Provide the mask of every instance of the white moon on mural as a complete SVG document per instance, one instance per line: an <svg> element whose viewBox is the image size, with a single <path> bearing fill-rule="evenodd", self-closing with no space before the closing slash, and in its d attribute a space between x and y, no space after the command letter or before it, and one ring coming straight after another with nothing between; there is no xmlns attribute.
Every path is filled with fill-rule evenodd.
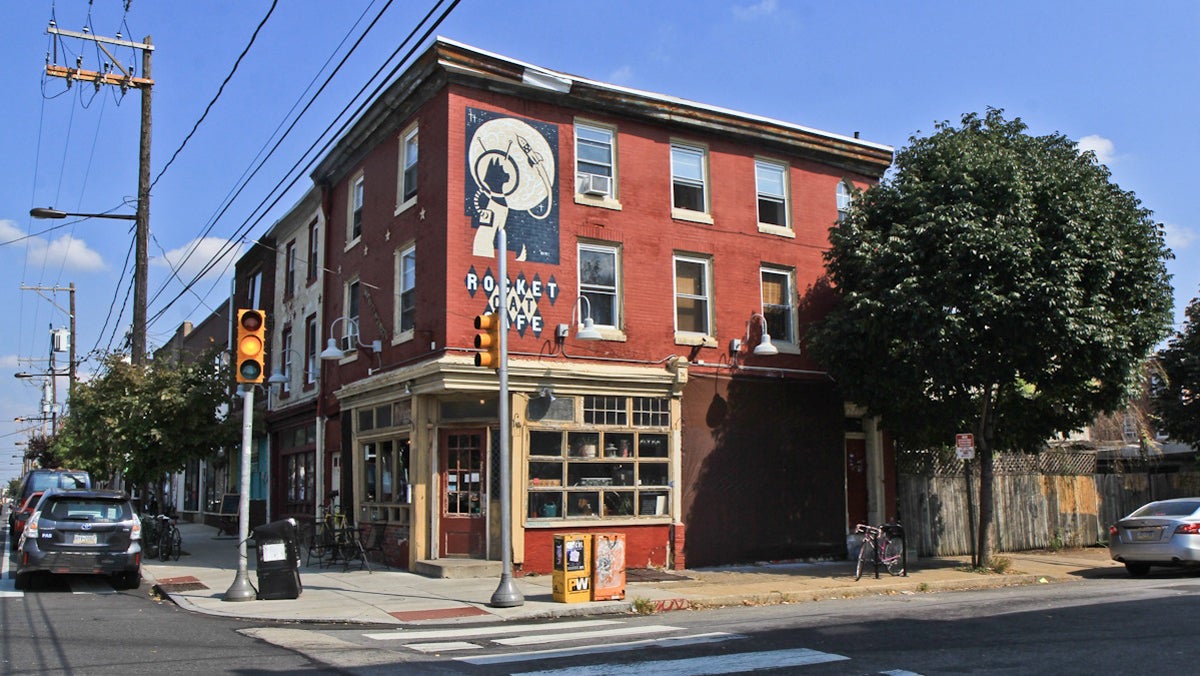
<svg viewBox="0 0 1200 676"><path fill-rule="evenodd" d="M498 118L486 122L478 127L469 145L468 159L475 182L490 197L503 199L510 210L531 211L550 199L551 177L555 175L554 156L548 143L542 135L525 122L512 118Z"/></svg>

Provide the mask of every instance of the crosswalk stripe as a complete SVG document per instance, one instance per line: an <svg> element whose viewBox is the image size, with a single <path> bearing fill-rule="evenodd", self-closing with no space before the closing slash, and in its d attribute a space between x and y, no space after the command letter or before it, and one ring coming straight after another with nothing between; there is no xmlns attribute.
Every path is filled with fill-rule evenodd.
<svg viewBox="0 0 1200 676"><path fill-rule="evenodd" d="M424 653L437 653L480 648L479 644L461 641L456 641L452 642L441 642L425 643L405 644L405 647Z"/></svg>
<svg viewBox="0 0 1200 676"><path fill-rule="evenodd" d="M551 632L560 630L619 624L618 620L579 620L551 624L487 625L449 629L427 630L399 630L388 632L362 634L367 638L384 641L448 638L453 638L518 634L526 632Z"/></svg>
<svg viewBox="0 0 1200 676"><path fill-rule="evenodd" d="M742 673L759 669L777 669L845 660L849 657L808 649L765 651L669 660L664 660L630 663L613 663L578 666L560 669L525 672L519 672L513 676L599 676L653 673L657 676L705 676L721 674Z"/></svg>
<svg viewBox="0 0 1200 676"><path fill-rule="evenodd" d="M664 625L648 625L646 626L628 626L590 631L581 631L513 637L509 638L493 639L494 643L511 646L533 645L572 640L587 639L659 633L682 630L684 628Z"/></svg>
<svg viewBox="0 0 1200 676"><path fill-rule="evenodd" d="M587 646L487 655L480 655L454 658L455 660L481 666L487 665L561 658L576 656L620 652L633 650L651 646L662 648L687 646L722 642L733 639L744 639L744 635L719 632L614 643L595 646Z"/></svg>

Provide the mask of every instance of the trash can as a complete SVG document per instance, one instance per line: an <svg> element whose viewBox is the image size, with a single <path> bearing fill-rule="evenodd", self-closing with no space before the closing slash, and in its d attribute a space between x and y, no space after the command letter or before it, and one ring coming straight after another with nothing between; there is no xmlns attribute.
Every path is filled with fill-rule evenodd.
<svg viewBox="0 0 1200 676"><path fill-rule="evenodd" d="M262 600L296 599L300 595L302 587L298 570L299 562L299 550L297 538L297 523L295 519L290 518L254 527L253 532L257 554L257 570L258 588L257 599Z"/></svg>
<svg viewBox="0 0 1200 676"><path fill-rule="evenodd" d="M554 601L568 603L589 601L591 597L591 544L592 536L588 534L556 534L554 538L554 564L552 576L552 597Z"/></svg>
<svg viewBox="0 0 1200 676"><path fill-rule="evenodd" d="M593 538L594 551L593 562L593 582L592 601L608 600L620 600L625 598L626 567L625 560L625 533L594 533Z"/></svg>

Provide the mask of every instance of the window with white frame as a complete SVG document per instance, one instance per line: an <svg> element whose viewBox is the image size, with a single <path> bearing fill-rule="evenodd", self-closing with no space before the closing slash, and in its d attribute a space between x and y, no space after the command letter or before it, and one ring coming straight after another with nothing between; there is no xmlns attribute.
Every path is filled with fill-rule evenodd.
<svg viewBox="0 0 1200 676"><path fill-rule="evenodd" d="M761 225L775 226L781 228L787 228L789 224L788 218L787 165L766 160L755 160L758 220Z"/></svg>
<svg viewBox="0 0 1200 676"><path fill-rule="evenodd" d="M400 148L400 164L398 194L397 204L398 208L407 204L417 197L418 161L418 129L415 125L402 136Z"/></svg>
<svg viewBox="0 0 1200 676"><path fill-rule="evenodd" d="M848 216L853 197L851 188L846 181L839 181L836 190L836 201L838 217L839 222L843 220Z"/></svg>
<svg viewBox="0 0 1200 676"><path fill-rule="evenodd" d="M415 276L415 262L416 256L415 245L409 245L397 250L395 258L395 286L396 292L394 314L396 318L395 333L400 334L413 331L415 324L415 305L416 299Z"/></svg>
<svg viewBox="0 0 1200 676"><path fill-rule="evenodd" d="M766 320L768 330L773 342L795 343L795 309L792 302L793 296L794 276L792 271L784 268L765 267L761 268L761 294L762 312Z"/></svg>
<svg viewBox="0 0 1200 676"><path fill-rule="evenodd" d="M580 243L578 249L579 286L581 295L587 298L592 319L596 325L616 328L620 328L620 269L619 248L615 246L589 243Z"/></svg>
<svg viewBox="0 0 1200 676"><path fill-rule="evenodd" d="M317 380L319 367L318 354L319 337L316 317L313 315L306 318L305 333L304 374L304 382L306 386L314 384Z"/></svg>
<svg viewBox="0 0 1200 676"><path fill-rule="evenodd" d="M314 282L317 278L319 262L320 244L318 220L314 218L309 225L308 232L308 249L307 272L307 281L310 283Z"/></svg>
<svg viewBox="0 0 1200 676"><path fill-rule="evenodd" d="M711 335L712 320L711 313L712 301L710 260L692 256L675 255L674 260L675 310L675 323L677 332Z"/></svg>
<svg viewBox="0 0 1200 676"><path fill-rule="evenodd" d="M671 147L671 163L673 194L673 208L702 213L707 213L707 186L706 151L703 147L673 143Z"/></svg>
<svg viewBox="0 0 1200 676"><path fill-rule="evenodd" d="M295 291L296 275L296 263L297 257L296 244L296 240L290 240L285 247L285 268L284 291L284 297L289 298L294 295Z"/></svg>
<svg viewBox="0 0 1200 676"><path fill-rule="evenodd" d="M576 193L597 197L610 197L615 195L615 131L610 128L591 124L575 123L576 157Z"/></svg>
<svg viewBox="0 0 1200 676"><path fill-rule="evenodd" d="M291 351L293 339L291 326L286 326L281 333L281 371L285 379L281 386L280 392L284 395L290 393L291 388L292 362L292 355Z"/></svg>
<svg viewBox="0 0 1200 676"><path fill-rule="evenodd" d="M352 180L350 184L347 243L348 244L359 239L361 235L364 199L364 175L360 172Z"/></svg>

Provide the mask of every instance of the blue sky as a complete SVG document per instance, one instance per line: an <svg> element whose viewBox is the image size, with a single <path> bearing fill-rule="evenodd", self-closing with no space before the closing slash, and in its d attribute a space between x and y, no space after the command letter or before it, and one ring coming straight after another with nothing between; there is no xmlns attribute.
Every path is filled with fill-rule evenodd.
<svg viewBox="0 0 1200 676"><path fill-rule="evenodd" d="M0 338L0 481L16 472L18 447L32 424L11 419L38 416L41 392L35 381L11 377L19 371L45 371L50 327L67 327L67 293L46 296L20 286L76 287L79 353L117 345L130 320L125 261L132 237L126 221L41 221L29 219L29 208L50 205L67 211L131 213L137 180L139 95L64 83L41 75L52 43L45 31L53 14L60 28L78 31L88 24L99 35L154 39L152 176L159 177L151 201L149 344L160 346L183 320L200 321L229 294L229 274L212 274L188 291L171 279L169 260L187 279L244 228L249 239L263 233L306 187L303 179L268 210L258 208L263 199L307 161L306 151L385 62L434 5L434 0L394 1L334 78L328 75L386 0L281 0L205 120L165 173L163 168L211 101L272 4L269 0L133 1L127 15L122 0L27 0L5 4L5 68L0 70L4 159L0 169L0 310L12 322ZM543 67L809 126L898 147L942 121L995 106L1026 121L1033 133L1060 132L1096 151L1121 187L1134 192L1167 228L1178 315L1200 287L1199 201L1189 160L1199 155L1196 65L1200 64L1200 4L1181 0L1146 4L1110 0L988 3L959 1L613 0L607 2L462 0L434 33ZM324 91L234 200L240 182L308 98L303 92L328 80ZM96 66L95 48L68 38L57 62L68 66L82 53L85 68ZM114 53L124 65L141 61L124 48Z"/></svg>

